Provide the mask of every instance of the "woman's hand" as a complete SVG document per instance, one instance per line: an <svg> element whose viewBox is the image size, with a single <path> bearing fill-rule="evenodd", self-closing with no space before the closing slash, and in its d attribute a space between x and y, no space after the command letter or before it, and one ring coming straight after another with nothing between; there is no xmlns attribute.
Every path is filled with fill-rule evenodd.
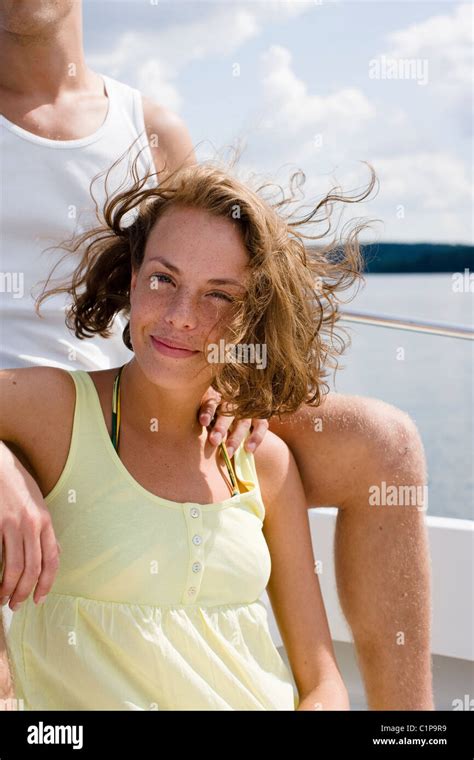
<svg viewBox="0 0 474 760"><path fill-rule="evenodd" d="M234 426L234 417L217 414L216 422L208 434L208 439L212 445L217 446L225 440L227 450L230 458L245 437L250 428L252 428L251 434L245 442L245 450L251 453L255 451L262 441L269 427L269 422L265 419L245 419L237 421ZM199 415L199 422L208 428L219 406L222 411L232 411L232 404L221 403L221 397L214 389L209 388L202 400Z"/></svg>
<svg viewBox="0 0 474 760"><path fill-rule="evenodd" d="M9 665L5 636L1 618L0 621L0 711L8 711L16 709L16 702L12 678Z"/></svg>
<svg viewBox="0 0 474 760"><path fill-rule="evenodd" d="M10 609L26 599L34 589L34 600L37 604L51 590L59 564L59 553L61 549L56 540L50 515L38 485L34 479L4 442L0 440L0 491L2 496L0 506L0 604L6 603L10 597ZM3 538L4 559L3 578L1 574L1 547Z"/></svg>
<svg viewBox="0 0 474 760"><path fill-rule="evenodd" d="M299 705L296 709L299 711L317 711L322 710L326 711L341 710L351 710L348 693L342 680L336 672L333 678L327 678L319 683L313 690L303 697L300 697Z"/></svg>

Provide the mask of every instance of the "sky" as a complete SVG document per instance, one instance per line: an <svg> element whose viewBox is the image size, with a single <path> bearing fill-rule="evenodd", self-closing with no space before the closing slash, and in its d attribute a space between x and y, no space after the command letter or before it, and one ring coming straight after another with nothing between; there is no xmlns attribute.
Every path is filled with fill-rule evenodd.
<svg viewBox="0 0 474 760"><path fill-rule="evenodd" d="M363 236L364 242L418 242L473 243L472 126L472 27L473 7L471 3L401 0L386 2L382 0L300 0L240 2L236 0L84 0L84 42L88 66L139 89L145 95L175 111L185 121L200 161L227 157L234 146L242 151L236 174L245 181L274 181L288 190L291 175L301 169L305 176L302 202L308 210L334 187L349 197L359 194L369 185L369 163L377 174L377 184L367 201L342 205L333 212L341 224L354 219L374 221Z"/></svg>

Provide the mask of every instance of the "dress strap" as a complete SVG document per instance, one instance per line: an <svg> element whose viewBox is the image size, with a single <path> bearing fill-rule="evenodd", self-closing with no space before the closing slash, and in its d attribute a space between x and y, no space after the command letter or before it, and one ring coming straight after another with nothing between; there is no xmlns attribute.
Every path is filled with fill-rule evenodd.
<svg viewBox="0 0 474 760"><path fill-rule="evenodd" d="M116 451L118 452L120 437L120 383L121 375L125 365L122 365L119 370L115 378L113 387L112 410L112 415L111 440ZM222 455L227 468L232 487L232 496L237 495L240 493L234 469L231 462L224 441L219 446Z"/></svg>

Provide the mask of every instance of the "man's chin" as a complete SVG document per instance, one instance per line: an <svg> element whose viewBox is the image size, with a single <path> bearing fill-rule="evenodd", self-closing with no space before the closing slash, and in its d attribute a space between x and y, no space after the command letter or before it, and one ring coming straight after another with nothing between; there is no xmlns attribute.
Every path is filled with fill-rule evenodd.
<svg viewBox="0 0 474 760"><path fill-rule="evenodd" d="M34 38L43 36L51 28L65 17L73 7L75 0L62 1L59 5L55 0L10 0L10 3L2 2L2 8L0 12L0 26L3 31L19 36L33 38L30 40L34 43Z"/></svg>

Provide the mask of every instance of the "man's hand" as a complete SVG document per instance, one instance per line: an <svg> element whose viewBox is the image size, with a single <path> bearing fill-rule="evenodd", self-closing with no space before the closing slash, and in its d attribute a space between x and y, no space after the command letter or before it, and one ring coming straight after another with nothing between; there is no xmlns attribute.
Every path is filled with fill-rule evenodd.
<svg viewBox="0 0 474 760"><path fill-rule="evenodd" d="M3 574L0 585L0 603L5 605L10 597L10 609L26 599L34 589L34 603L42 601L52 587L59 564L59 554L61 550L55 536L50 515L36 481L4 442L0 442L0 577L2 561L1 550L3 541Z"/></svg>
<svg viewBox="0 0 474 760"><path fill-rule="evenodd" d="M217 446L225 440L227 452L230 458L245 437L248 431L252 426L252 431L245 443L246 451L253 453L262 441L270 425L267 419L244 419L240 420L233 425L235 417L217 414L216 422L208 434L208 439L212 445ZM209 426L219 406L224 411L232 411L232 404L220 403L222 397L210 387L202 399L199 415L199 420L203 426Z"/></svg>

